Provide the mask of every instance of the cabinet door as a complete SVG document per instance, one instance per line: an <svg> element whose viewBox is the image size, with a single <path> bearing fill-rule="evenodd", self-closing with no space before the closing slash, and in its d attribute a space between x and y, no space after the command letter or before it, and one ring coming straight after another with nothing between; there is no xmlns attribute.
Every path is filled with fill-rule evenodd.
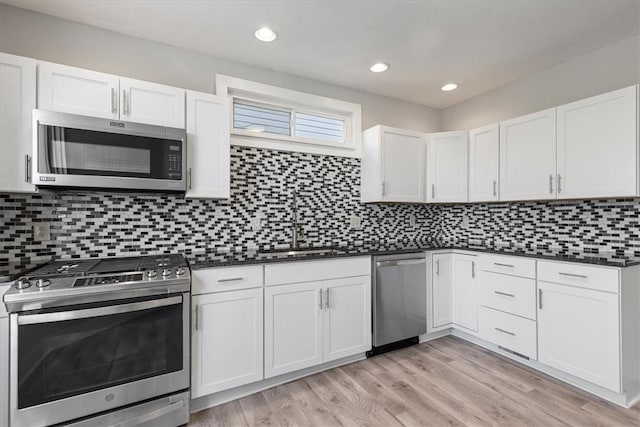
<svg viewBox="0 0 640 427"><path fill-rule="evenodd" d="M637 85L561 106L557 108L558 175L557 180L558 198L633 196L637 194L636 162L637 158L637 124L638 120L637 101Z"/></svg>
<svg viewBox="0 0 640 427"><path fill-rule="evenodd" d="M500 200L535 200L554 199L556 195L555 179L556 171L556 108L550 109L506 121L500 123Z"/></svg>
<svg viewBox="0 0 640 427"><path fill-rule="evenodd" d="M121 102L121 111L120 120L185 129L185 90L149 82L125 78L120 78Z"/></svg>
<svg viewBox="0 0 640 427"><path fill-rule="evenodd" d="M118 99L119 77L113 75L56 64L44 62L38 62L38 108L46 110L119 120Z"/></svg>
<svg viewBox="0 0 640 427"><path fill-rule="evenodd" d="M381 157L382 185L382 200L400 202L424 202L425 138L416 133L401 133L400 131L383 127L381 131Z"/></svg>
<svg viewBox="0 0 640 427"><path fill-rule="evenodd" d="M478 332L478 309L479 303L478 299L479 293L479 284L476 278L476 257L454 254L452 259L453 261L453 294L452 298L453 302L453 323L458 326L465 328L474 332Z"/></svg>
<svg viewBox="0 0 640 427"><path fill-rule="evenodd" d="M0 317L0 390L3 390L0 394L0 426L4 427L9 425L9 403L8 399L9 391L9 327L9 318L5 317L4 318Z"/></svg>
<svg viewBox="0 0 640 427"><path fill-rule="evenodd" d="M429 135L428 151L427 184L427 202L467 202L468 170L468 132L446 132Z"/></svg>
<svg viewBox="0 0 640 427"><path fill-rule="evenodd" d="M230 198L230 142L229 113L230 105L228 97L188 91L187 96L187 135L188 183L187 198L204 198L219 199Z"/></svg>
<svg viewBox="0 0 640 427"><path fill-rule="evenodd" d="M192 397L199 397L263 379L263 289L254 289L201 295L193 297L192 368Z"/></svg>
<svg viewBox="0 0 640 427"><path fill-rule="evenodd" d="M497 201L499 198L498 193L499 171L499 124L494 124L470 131L469 140L469 201Z"/></svg>
<svg viewBox="0 0 640 427"><path fill-rule="evenodd" d="M453 285L452 268L452 254L435 254L433 257L432 292L433 318L433 327L437 328L449 325L453 322L452 303L452 289Z"/></svg>
<svg viewBox="0 0 640 427"><path fill-rule="evenodd" d="M0 54L0 192L35 192L35 187L31 182L30 176L31 172L32 140L32 111L36 106L36 60L5 54Z"/></svg>
<svg viewBox="0 0 640 427"><path fill-rule="evenodd" d="M322 303L323 287L321 282L310 282L276 286L265 288L265 377L268 378L316 365L321 364L323 359L323 349L322 320L323 314Z"/></svg>
<svg viewBox="0 0 640 427"><path fill-rule="evenodd" d="M538 349L540 362L618 393L621 391L620 378L619 307L617 294L543 282L538 282L539 295L538 312Z"/></svg>
<svg viewBox="0 0 640 427"><path fill-rule="evenodd" d="M331 280L325 285L324 318L323 362L325 362L365 352L371 349L371 279L369 275L357 277Z"/></svg>

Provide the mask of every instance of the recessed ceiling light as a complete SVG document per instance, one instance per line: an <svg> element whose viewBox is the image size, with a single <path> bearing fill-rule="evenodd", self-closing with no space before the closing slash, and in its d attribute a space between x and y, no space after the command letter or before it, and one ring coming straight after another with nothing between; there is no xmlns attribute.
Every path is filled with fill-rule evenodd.
<svg viewBox="0 0 640 427"><path fill-rule="evenodd" d="M270 42L274 41L277 37L276 33L274 31L267 27L262 27L255 32L255 37L259 40L265 42Z"/></svg>
<svg viewBox="0 0 640 427"><path fill-rule="evenodd" d="M448 83L441 87L441 90L444 91L450 91L454 90L459 86L455 83Z"/></svg>
<svg viewBox="0 0 640 427"><path fill-rule="evenodd" d="M370 68L371 71L376 73L380 73L385 71L389 68L389 64L383 62L380 62L373 64Z"/></svg>

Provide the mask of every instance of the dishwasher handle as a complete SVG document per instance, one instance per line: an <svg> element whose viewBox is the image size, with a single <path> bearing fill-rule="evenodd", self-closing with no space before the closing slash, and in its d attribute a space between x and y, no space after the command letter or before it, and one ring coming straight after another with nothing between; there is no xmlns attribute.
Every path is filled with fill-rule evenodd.
<svg viewBox="0 0 640 427"><path fill-rule="evenodd" d="M417 264L422 264L426 262L426 258L415 258L411 259L393 260L384 261L380 261L376 262L376 266L379 267L397 266Z"/></svg>

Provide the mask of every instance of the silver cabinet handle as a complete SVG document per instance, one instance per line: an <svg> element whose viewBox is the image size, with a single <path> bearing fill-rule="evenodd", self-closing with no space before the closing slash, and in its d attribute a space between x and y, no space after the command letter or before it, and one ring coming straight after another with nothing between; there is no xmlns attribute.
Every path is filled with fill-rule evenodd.
<svg viewBox="0 0 640 427"><path fill-rule="evenodd" d="M325 309L329 309L330 307L330 299L329 294L330 288L327 288L326 290L326 294Z"/></svg>
<svg viewBox="0 0 640 427"><path fill-rule="evenodd" d="M560 272L557 274L564 276L572 277L577 278L586 279L589 277L586 275L575 274L569 273Z"/></svg>
<svg viewBox="0 0 640 427"><path fill-rule="evenodd" d="M499 328L494 328L496 331L513 336L517 335L516 334L512 332Z"/></svg>
<svg viewBox="0 0 640 427"><path fill-rule="evenodd" d="M197 304L195 307L194 330L195 329L197 332L198 328L198 321L199 307Z"/></svg>
<svg viewBox="0 0 640 427"><path fill-rule="evenodd" d="M117 113L117 103L116 96L117 93L115 88L111 88L111 97L112 113Z"/></svg>
<svg viewBox="0 0 640 427"><path fill-rule="evenodd" d="M425 258L412 258L414 259L394 260L384 261L380 261L376 262L376 266L381 267L392 266L405 265L418 264L425 263Z"/></svg>
<svg viewBox="0 0 640 427"><path fill-rule="evenodd" d="M553 175L551 174L549 174L549 190L550 194L553 194Z"/></svg>
<svg viewBox="0 0 640 427"><path fill-rule="evenodd" d="M561 189L561 181L562 177L560 173L558 173L557 176L557 191L559 194L562 190Z"/></svg>
<svg viewBox="0 0 640 427"><path fill-rule="evenodd" d="M542 309L543 307L543 291L544 290L540 289L538 291L538 297L539 309Z"/></svg>
<svg viewBox="0 0 640 427"><path fill-rule="evenodd" d="M439 260L437 260L436 263L436 275L439 275L440 273L440 269L439 267L440 263L439 265Z"/></svg>
<svg viewBox="0 0 640 427"><path fill-rule="evenodd" d="M432 198L436 199L435 198L435 184L432 184Z"/></svg>
<svg viewBox="0 0 640 427"><path fill-rule="evenodd" d="M243 280L243 277L232 277L234 278L230 278L218 279L218 281L219 283L230 282L240 281Z"/></svg>
<svg viewBox="0 0 640 427"><path fill-rule="evenodd" d="M496 196L497 194L497 182L494 178L493 183L493 196Z"/></svg>
<svg viewBox="0 0 640 427"><path fill-rule="evenodd" d="M192 188L192 168L189 168L188 171L188 189L191 190Z"/></svg>
<svg viewBox="0 0 640 427"><path fill-rule="evenodd" d="M514 298L516 296L513 294L506 293L498 291L494 291L494 293L500 295Z"/></svg>
<svg viewBox="0 0 640 427"><path fill-rule="evenodd" d="M494 265L499 266L511 268L514 268L514 265L507 264L501 263L494 263Z"/></svg>
<svg viewBox="0 0 640 427"><path fill-rule="evenodd" d="M31 175L30 171L31 167L31 159L29 155L27 153L25 156L25 182L30 183L31 181Z"/></svg>
<svg viewBox="0 0 640 427"><path fill-rule="evenodd" d="M123 113L124 115L128 115L129 113L128 102L127 95L127 91L125 90L123 90Z"/></svg>
<svg viewBox="0 0 640 427"><path fill-rule="evenodd" d="M474 278L475 278L475 261L472 261L471 266L471 277Z"/></svg>
<svg viewBox="0 0 640 427"><path fill-rule="evenodd" d="M321 289L319 289L319 306L320 310L323 310L323 290Z"/></svg>
<svg viewBox="0 0 640 427"><path fill-rule="evenodd" d="M381 184L382 197L383 196L385 196L385 184L384 180Z"/></svg>

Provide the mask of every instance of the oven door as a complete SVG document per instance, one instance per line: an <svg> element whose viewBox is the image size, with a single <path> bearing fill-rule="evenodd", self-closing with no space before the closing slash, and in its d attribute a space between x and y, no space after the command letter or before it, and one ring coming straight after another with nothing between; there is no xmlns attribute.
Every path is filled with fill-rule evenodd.
<svg viewBox="0 0 640 427"><path fill-rule="evenodd" d="M11 425L43 426L73 420L189 388L189 293L159 297L90 304L63 311L48 310L11 314L11 346L10 371Z"/></svg>
<svg viewBox="0 0 640 427"><path fill-rule="evenodd" d="M186 167L185 134L183 130L140 124L114 121L63 113L34 110L34 153L33 178L34 184L42 186L92 187L105 188L142 189L184 191L186 187L184 171Z"/></svg>

